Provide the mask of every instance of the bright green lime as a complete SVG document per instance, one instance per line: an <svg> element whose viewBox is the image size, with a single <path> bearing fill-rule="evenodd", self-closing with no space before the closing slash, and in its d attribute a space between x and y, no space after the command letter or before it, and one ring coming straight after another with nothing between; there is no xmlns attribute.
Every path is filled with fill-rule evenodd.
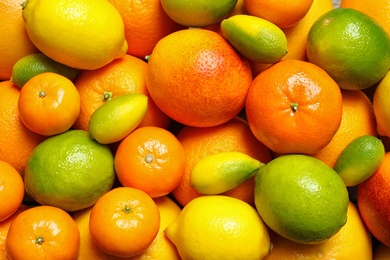
<svg viewBox="0 0 390 260"><path fill-rule="evenodd" d="M310 62L315 64L322 68L339 84L340 88L353 90L360 89L364 89L372 86L381 80L389 70L390 66L390 37L386 32L377 22L367 15L359 11L348 8L336 8L326 13L316 20L309 31L307 43L307 55Z"/></svg>
<svg viewBox="0 0 390 260"><path fill-rule="evenodd" d="M34 53L25 56L18 60L14 65L12 69L11 81L21 88L30 78L41 73L48 72L53 72L61 75L66 77L72 81L79 75L79 70L74 68L69 67L63 64L57 62L51 59L42 53Z"/></svg>
<svg viewBox="0 0 390 260"><path fill-rule="evenodd" d="M88 128L92 137L100 143L107 144L116 142L121 140L136 128L142 121L147 111L148 105L148 100L147 95L135 93L128 93L116 97L106 102L97 109L91 116Z"/></svg>
<svg viewBox="0 0 390 260"><path fill-rule="evenodd" d="M287 39L283 31L273 23L259 17L248 15L235 15L223 20L221 23L221 29L225 38L234 46L237 51L247 58L256 62L271 64L281 60L287 53Z"/></svg>
<svg viewBox="0 0 390 260"><path fill-rule="evenodd" d="M369 178L379 167L385 155L385 149L381 140L376 137L369 135L365 135L356 138L349 143L343 150L339 156L335 164L334 169L344 181L347 186L355 186Z"/></svg>
<svg viewBox="0 0 390 260"><path fill-rule="evenodd" d="M234 188L241 184L250 178L260 169L263 164L259 161L243 153L237 152L222 152L207 156L199 161L194 167L190 175L190 186L194 187L199 192L203 194L219 194Z"/></svg>
<svg viewBox="0 0 390 260"><path fill-rule="evenodd" d="M69 130L61 134L50 137L38 145L33 151L28 160L25 170L24 181L27 194L37 202L43 205L50 205L58 207L67 211L75 211L92 206L101 196L112 188L115 179L114 162L114 157L108 146L100 144L94 140L90 140L88 132L81 130Z"/></svg>
<svg viewBox="0 0 390 260"><path fill-rule="evenodd" d="M220 0L216 1L200 0L182 1L184 0L161 0L162 7L169 17L177 23L187 27L202 27L211 25L217 23L221 21L232 11L236 4L238 0Z"/></svg>
<svg viewBox="0 0 390 260"><path fill-rule="evenodd" d="M255 182L255 205L260 215L266 224L273 230L280 235L288 239L301 243L321 243L335 234L345 225L347 218L347 211L349 200L348 191L343 181L337 173L329 166L323 162L311 156L293 154L278 157L269 162L258 171Z"/></svg>

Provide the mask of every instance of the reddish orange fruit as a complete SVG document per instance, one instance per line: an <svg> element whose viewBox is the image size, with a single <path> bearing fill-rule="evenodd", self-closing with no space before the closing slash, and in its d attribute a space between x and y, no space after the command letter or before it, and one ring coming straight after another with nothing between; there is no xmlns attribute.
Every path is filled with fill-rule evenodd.
<svg viewBox="0 0 390 260"><path fill-rule="evenodd" d="M246 113L249 124L255 136L263 143L274 152L283 154L294 153L313 154L326 146L332 139L340 125L342 114L342 97L340 89L336 82L321 68L308 62L289 59L277 63L260 73L252 82L246 101Z"/></svg>
<svg viewBox="0 0 390 260"><path fill-rule="evenodd" d="M206 29L187 29L172 33L160 40L154 49L149 60L146 81L147 87L152 98L159 108L170 117L180 123L187 125L201 127L214 126L228 121L238 114L244 106L246 97L252 78L251 70L248 62L240 56L220 34Z"/></svg>

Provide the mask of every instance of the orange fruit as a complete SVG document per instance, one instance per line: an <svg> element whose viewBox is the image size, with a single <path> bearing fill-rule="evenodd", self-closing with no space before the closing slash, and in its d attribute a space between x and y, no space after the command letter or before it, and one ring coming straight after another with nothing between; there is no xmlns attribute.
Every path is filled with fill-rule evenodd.
<svg viewBox="0 0 390 260"><path fill-rule="evenodd" d="M274 232L270 231L270 235L272 243L272 249L268 255L263 260L296 259L371 259L372 255L372 246L371 235L364 224L357 208L352 202L349 202L347 216L347 222L336 234L324 242L319 244L303 244L294 242L278 235Z"/></svg>
<svg viewBox="0 0 390 260"><path fill-rule="evenodd" d="M332 10L333 8L332 0L314 0L309 10L305 16L297 23L289 28L283 29L287 39L287 45L288 53L281 60L290 59L294 59L306 61L308 60L306 52L306 48L307 36L311 26L319 17L328 11ZM267 64L252 62L250 61L252 69L254 76L256 76L262 71L272 64Z"/></svg>
<svg viewBox="0 0 390 260"><path fill-rule="evenodd" d="M21 58L31 53L39 52L28 36L22 16L22 11L21 2L18 0L4 0L0 2L0 14L2 18L2 25L0 29L0 35L2 35L2 39L0 43L0 80L9 80L11 77L13 65Z"/></svg>
<svg viewBox="0 0 390 260"><path fill-rule="evenodd" d="M269 21L275 24L281 28L287 28L292 26L298 22L306 15L310 8L314 0L276 1L278 0L244 0L245 6L249 14L260 17Z"/></svg>
<svg viewBox="0 0 390 260"><path fill-rule="evenodd" d="M154 49L148 63L149 67L146 76L146 84L152 99L162 111L177 122L187 125L201 127L214 126L228 121L238 114L244 105L249 86L252 80L251 70L248 62L239 55L220 34L210 30L193 28L175 32L161 39Z"/></svg>
<svg viewBox="0 0 390 260"><path fill-rule="evenodd" d="M369 230L378 241L390 247L390 153L387 152L381 164L376 172L368 179L358 185L357 201L360 213L365 224Z"/></svg>
<svg viewBox="0 0 390 260"><path fill-rule="evenodd" d="M18 215L12 222L7 235L6 242L6 250L11 259L77 259L80 242L80 235L77 225L69 214L63 210L52 206L36 206L25 210Z"/></svg>
<svg viewBox="0 0 390 260"><path fill-rule="evenodd" d="M192 170L196 163L206 156L222 152L234 151L244 153L264 163L268 162L272 159L270 150L254 137L247 122L240 118L236 117L223 124L212 127L198 127L184 126L176 136L181 143L185 152L186 164L184 174L182 179L178 186L172 191L173 197L183 206L193 199L202 195L190 186L190 175ZM222 194L240 199L254 206L254 178L251 178L235 188Z"/></svg>
<svg viewBox="0 0 390 260"><path fill-rule="evenodd" d="M333 168L340 153L352 140L360 136L367 135L377 136L375 117L372 104L368 97L360 90L352 91L346 90L342 90L342 117L340 126L330 143L319 151L311 155L314 157L321 160Z"/></svg>
<svg viewBox="0 0 390 260"><path fill-rule="evenodd" d="M340 125L342 113L342 97L340 89L336 82L321 68L308 62L289 59L277 63L260 73L252 82L246 101L246 113L250 128L258 139L274 152L283 154L294 153L312 154L323 148L330 142Z"/></svg>
<svg viewBox="0 0 390 260"><path fill-rule="evenodd" d="M151 196L152 198L159 197L169 194L179 183L184 173L185 161L184 150L181 144L175 136L167 130L162 128L149 126L136 129L121 141L115 153L115 171L120 182L123 186L136 188L142 190Z"/></svg>
<svg viewBox="0 0 390 260"><path fill-rule="evenodd" d="M390 247L387 246L381 243L374 248L373 257L372 259L375 260L385 260L390 259Z"/></svg>
<svg viewBox="0 0 390 260"><path fill-rule="evenodd" d="M109 64L97 70L81 71L80 75L75 79L74 83L80 95L81 110L79 116L73 125L75 129L80 129L88 131L88 126L92 113L106 101L111 98L127 93L138 93L148 95L148 109L144 118L139 127L143 126L152 125L165 128L169 126L170 120L154 103L150 97L145 84L145 76L148 66L146 62L131 55L127 55L113 61Z"/></svg>
<svg viewBox="0 0 390 260"><path fill-rule="evenodd" d="M6 252L5 243L9 228L12 222L16 217L19 214L25 210L29 208L29 206L22 204L17 211L5 220L1 221L0 224L0 260L7 260L9 259Z"/></svg>
<svg viewBox="0 0 390 260"><path fill-rule="evenodd" d="M387 32L390 36L390 18L389 14L390 10L390 2L387 0L343 0L339 3L341 8L352 8L360 11L370 16L380 24Z"/></svg>
<svg viewBox="0 0 390 260"><path fill-rule="evenodd" d="M134 0L109 0L117 9L123 20L125 28L125 37L128 43L128 49L127 53L142 59L151 54L154 47L159 40L165 36L173 32L183 28L183 27L172 20L165 12L162 7L160 0L144 0L140 1Z"/></svg>
<svg viewBox="0 0 390 260"><path fill-rule="evenodd" d="M23 180L21 176L17 170L13 166L6 162L0 160L0 201L3 201L0 205L0 222L5 220L17 211L21 205L24 197L25 192Z"/></svg>
<svg viewBox="0 0 390 260"><path fill-rule="evenodd" d="M24 124L32 131L42 135L49 136L65 132L70 129L78 117L80 112L80 96L73 82L64 76L51 72L45 72L32 77L23 87L20 92L18 103L19 116Z"/></svg>
<svg viewBox="0 0 390 260"><path fill-rule="evenodd" d="M1 102L0 103L0 144L1 142L0 151L0 159L11 164L22 175L28 158L33 149L41 142L44 140L44 137L29 130L22 122L19 117L18 106L18 101L20 90L15 84L9 81L2 81L0 85L1 90L0 95Z"/></svg>
<svg viewBox="0 0 390 260"><path fill-rule="evenodd" d="M155 238L159 230L160 218L158 207L150 196L141 190L128 187L117 187L104 194L96 203L93 207L91 213L89 227L91 236L93 240L102 250L110 254L120 257L130 257L141 253L146 250Z"/></svg>

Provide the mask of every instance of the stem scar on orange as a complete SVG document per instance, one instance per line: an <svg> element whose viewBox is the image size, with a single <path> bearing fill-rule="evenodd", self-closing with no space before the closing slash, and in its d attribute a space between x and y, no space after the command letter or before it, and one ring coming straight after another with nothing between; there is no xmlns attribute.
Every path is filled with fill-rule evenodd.
<svg viewBox="0 0 390 260"><path fill-rule="evenodd" d="M120 257L130 257L141 253L146 250L158 234L160 223L160 214L157 205L149 195L141 190L128 187L119 187L111 190L102 196L93 207L90 216L90 220L89 227L91 236L93 240L102 250L110 254Z"/></svg>
<svg viewBox="0 0 390 260"><path fill-rule="evenodd" d="M49 136L64 132L71 128L78 117L80 112L80 96L73 82L67 78L59 74L51 72L44 72L33 77L21 88L18 104L19 115L22 121L30 130L42 135Z"/></svg>
<svg viewBox="0 0 390 260"><path fill-rule="evenodd" d="M78 254L80 243L80 235L78 227L76 223L69 214L65 211L56 207L50 206L37 206L28 209L20 213L12 222L9 229L6 240L6 250L11 259L22 259L26 260L33 259L76 259Z"/></svg>
<svg viewBox="0 0 390 260"><path fill-rule="evenodd" d="M185 163L184 149L178 139L172 133L165 129L151 126L139 128L134 131L121 141L115 154L115 168L119 181L123 186L136 188L144 191L149 194L152 198L159 197L169 194L179 183L184 173Z"/></svg>
<svg viewBox="0 0 390 260"><path fill-rule="evenodd" d="M341 91L337 83L321 68L308 62L289 59L277 63L260 73L253 81L249 90L246 102L246 114L251 129L256 137L274 152L282 154L293 153L313 154L323 148L330 142L340 126L342 115L342 98Z"/></svg>

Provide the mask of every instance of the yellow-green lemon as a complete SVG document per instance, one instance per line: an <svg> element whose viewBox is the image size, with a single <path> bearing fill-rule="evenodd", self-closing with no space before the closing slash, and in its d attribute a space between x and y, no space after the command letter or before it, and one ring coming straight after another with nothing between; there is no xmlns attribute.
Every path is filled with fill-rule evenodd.
<svg viewBox="0 0 390 260"><path fill-rule="evenodd" d="M69 67L63 64L57 62L51 59L42 53L33 53L23 57L17 61L14 65L12 69L11 81L21 88L26 82L34 76L44 72L53 72L61 75L66 77L72 81L79 75L79 69Z"/></svg>
<svg viewBox="0 0 390 260"><path fill-rule="evenodd" d="M241 152L222 152L207 156L196 163L190 175L190 185L195 188L199 192L205 194L220 194L236 187L250 178L260 169L263 164L259 161Z"/></svg>
<svg viewBox="0 0 390 260"><path fill-rule="evenodd" d="M31 40L37 47L40 51L55 61L74 68L92 70L97 69L126 54L128 46L125 39L124 28L124 24L121 16L115 7L108 0L26 0L23 4L23 10L22 14L27 32Z"/></svg>
<svg viewBox="0 0 390 260"><path fill-rule="evenodd" d="M94 112L91 116L88 127L91 137L100 143L105 144L113 143L121 140L133 131L142 121L147 111L148 105L148 98L146 95L137 93L128 93L116 97L106 102L97 109Z"/></svg>
<svg viewBox="0 0 390 260"><path fill-rule="evenodd" d="M181 0L161 0L162 7L169 17L177 23L189 27L201 27L210 25L215 24L219 22L227 16L232 11L236 4L238 0L220 0L216 1L198 0L187 1Z"/></svg>
<svg viewBox="0 0 390 260"><path fill-rule="evenodd" d="M295 242L313 244L322 242L336 234L346 223L349 198L347 189L343 181L337 173L329 166L316 158L306 155L291 154L278 157L269 162L258 171L255 181L255 203L257 210L264 221L270 228L280 235Z"/></svg>
<svg viewBox="0 0 390 260"><path fill-rule="evenodd" d="M339 84L340 88L353 90L360 89L365 89L372 86L381 80L386 74L390 67L390 37L382 27L371 17L357 10L349 8L338 8L327 12L314 22L308 34L307 43L307 54L309 61L321 67Z"/></svg>
<svg viewBox="0 0 390 260"><path fill-rule="evenodd" d="M335 164L334 169L344 181L347 186L355 186L369 178L379 167L385 155L385 149L381 140L376 137L369 135L365 135L353 139L343 150L340 154Z"/></svg>
<svg viewBox="0 0 390 260"><path fill-rule="evenodd" d="M254 208L248 204L238 199L222 195L209 195L199 197L192 200L183 208L179 215L165 230L165 234L172 242L176 247L182 259L206 259L210 260L261 259L269 253L270 245L270 240L268 231L266 226Z"/></svg>
<svg viewBox="0 0 390 260"><path fill-rule="evenodd" d="M81 130L69 130L61 134L50 137L38 145L33 151L29 157L26 166L24 180L26 192L32 199L41 204L55 206L68 211L75 211L92 206L101 196L112 188L115 179L114 162L114 157L109 147L101 144L90 138L88 132Z"/></svg>
<svg viewBox="0 0 390 260"><path fill-rule="evenodd" d="M378 84L375 89L373 99L373 108L375 116L376 121L376 125L377 131L380 136L385 136L390 137L390 101L389 103L390 97L390 70L385 76Z"/></svg>
<svg viewBox="0 0 390 260"><path fill-rule="evenodd" d="M283 58L287 53L287 39L283 31L273 23L259 17L241 14L243 15L235 15L226 19L221 22L221 30L224 36L235 48L239 52L244 56L252 61L269 64L275 63Z"/></svg>

